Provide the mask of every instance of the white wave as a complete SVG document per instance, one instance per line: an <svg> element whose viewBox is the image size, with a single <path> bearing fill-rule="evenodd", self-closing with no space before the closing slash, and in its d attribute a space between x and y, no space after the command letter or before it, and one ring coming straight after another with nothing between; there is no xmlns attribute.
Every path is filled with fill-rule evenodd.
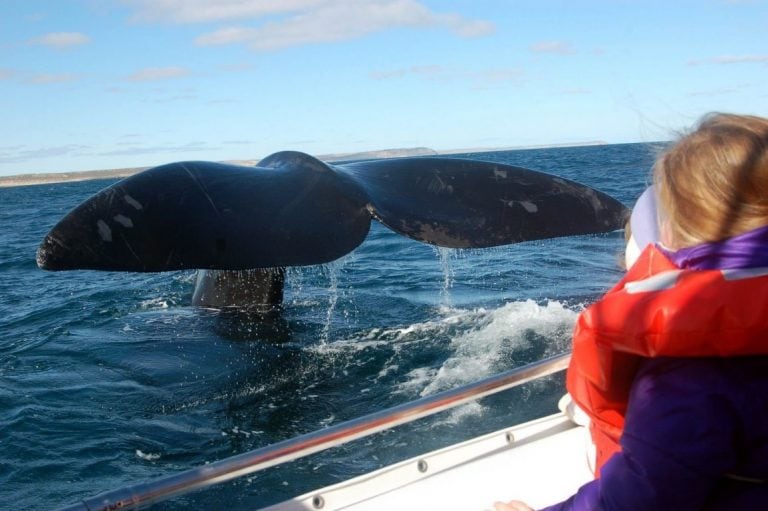
<svg viewBox="0 0 768 511"><path fill-rule="evenodd" d="M189 285L195 285L197 278L197 269L192 271L182 271L177 273L173 276L173 280L182 284Z"/></svg>
<svg viewBox="0 0 768 511"><path fill-rule="evenodd" d="M473 417L481 415L485 411L487 407L476 401L474 401L451 409L444 414L438 416L436 420L433 421L430 427L434 429L446 425L456 425L462 422L463 419L467 417Z"/></svg>
<svg viewBox="0 0 768 511"><path fill-rule="evenodd" d="M420 389L422 389L430 384L435 378L437 374L437 369L425 367L420 367L409 372L406 376L406 380L397 385L395 392L409 394L422 393Z"/></svg>
<svg viewBox="0 0 768 511"><path fill-rule="evenodd" d="M258 435L264 432L257 430L244 430L235 425L229 430L223 430L220 432L222 436L242 436L249 439L252 435Z"/></svg>
<svg viewBox="0 0 768 511"><path fill-rule="evenodd" d="M375 348L391 344L387 341L383 340L362 340L361 339L348 339L336 340L326 344L320 344L308 346L306 351L314 352L320 354L344 354L361 351L371 348Z"/></svg>
<svg viewBox="0 0 768 511"><path fill-rule="evenodd" d="M142 301L139 305L140 309L145 310L169 309L169 304L167 300L160 297Z"/></svg>
<svg viewBox="0 0 768 511"><path fill-rule="evenodd" d="M498 366L502 358L511 357L513 360L515 351L529 347L529 339L532 332L557 344L547 351L554 352L562 350L570 339L570 332L577 316L576 312L555 301L540 305L531 300L521 302L511 302L495 310L483 311L476 326L453 337L450 346L453 355L446 360L420 392L421 397L482 378L507 368ZM423 374L411 374L411 380L423 380Z"/></svg>
<svg viewBox="0 0 768 511"><path fill-rule="evenodd" d="M439 308L439 317L418 323L392 328L375 327L346 338L306 348L321 355L353 357L362 350L386 347L391 350L390 356L383 362L375 380L395 378L393 392L411 397L429 395L480 379L529 361L532 338L551 344L536 348L546 356L564 351L570 342L570 334L578 312L567 308L557 300L542 304L531 300L508 303L496 309L462 309L445 306ZM438 366L429 365L415 368L404 374L397 375L408 366L409 355L423 343L440 344L440 350L447 350L449 354ZM445 420L458 422L463 416L481 414L483 409L480 405L457 408Z"/></svg>
<svg viewBox="0 0 768 511"><path fill-rule="evenodd" d="M400 368L401 367L397 364L388 364L383 367L380 371L377 376L378 378L382 378L388 376L389 374L396 373Z"/></svg>
<svg viewBox="0 0 768 511"><path fill-rule="evenodd" d="M160 458L162 456L159 454L149 453L145 453L140 450L136 449L135 453L138 458L143 459L149 461L154 461Z"/></svg>
<svg viewBox="0 0 768 511"><path fill-rule="evenodd" d="M305 348L310 351L320 354L347 354L373 348L388 346L397 352L403 347L422 342L432 342L436 338L443 337L450 329L461 328L468 328L478 323L488 314L486 310L482 308L471 310L450 308L446 306L439 306L438 311L440 317L422 322L393 328L373 327L369 330L358 332L348 338L319 343Z"/></svg>

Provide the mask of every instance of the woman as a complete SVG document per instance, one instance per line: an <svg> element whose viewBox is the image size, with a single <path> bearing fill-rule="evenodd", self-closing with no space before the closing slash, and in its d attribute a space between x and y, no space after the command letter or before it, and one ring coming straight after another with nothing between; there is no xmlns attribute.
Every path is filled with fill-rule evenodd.
<svg viewBox="0 0 768 511"><path fill-rule="evenodd" d="M768 118L717 114L706 117L694 132L687 135L660 156L654 168L654 187L658 211L639 207L632 215L658 216L660 243L646 246L624 278L600 300L581 314L575 327L573 353L566 386L576 402L590 416L592 437L597 449L596 478L564 502L548 507L545 511L624 510L699 510L768 509ZM531 510L527 505L517 501L494 504L497 511Z"/></svg>

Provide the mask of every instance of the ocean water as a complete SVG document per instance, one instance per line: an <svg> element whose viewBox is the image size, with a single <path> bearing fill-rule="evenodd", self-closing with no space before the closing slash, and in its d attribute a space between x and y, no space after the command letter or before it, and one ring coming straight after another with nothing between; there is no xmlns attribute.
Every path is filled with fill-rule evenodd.
<svg viewBox="0 0 768 511"><path fill-rule="evenodd" d="M375 222L366 241L351 254L328 265L288 269L283 314L269 323L254 323L190 306L195 272L141 274L82 271L49 273L35 267L35 249L45 234L68 210L113 181L93 181L0 189L0 509L55 509L98 493L191 468L412 400L568 350L575 315L619 279L623 233L554 239L480 250L439 249L400 237ZM157 509L255 509L457 441L555 411L563 386L563 375L557 375L337 448L157 505ZM624 144L459 155L541 170L594 186L630 206L646 185L658 144Z"/></svg>

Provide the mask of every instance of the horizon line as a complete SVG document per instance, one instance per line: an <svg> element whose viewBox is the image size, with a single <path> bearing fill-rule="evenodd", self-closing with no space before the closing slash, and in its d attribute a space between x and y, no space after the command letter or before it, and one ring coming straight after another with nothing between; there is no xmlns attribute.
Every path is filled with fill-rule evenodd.
<svg viewBox="0 0 768 511"><path fill-rule="evenodd" d="M463 154L474 154L507 151L518 151L534 149L590 147L603 145L644 144L664 143L664 141L611 143L601 140L513 146L460 148L437 150L427 147L394 148L342 153L331 153L315 156L318 160L330 162L337 162L370 159L384 159L404 157L435 156ZM159 165L152 166L126 167L72 171L28 173L0 176L0 188L19 186L25 186L128 177ZM251 159L234 159L217 161L217 163L233 164L244 166L256 166L264 157Z"/></svg>

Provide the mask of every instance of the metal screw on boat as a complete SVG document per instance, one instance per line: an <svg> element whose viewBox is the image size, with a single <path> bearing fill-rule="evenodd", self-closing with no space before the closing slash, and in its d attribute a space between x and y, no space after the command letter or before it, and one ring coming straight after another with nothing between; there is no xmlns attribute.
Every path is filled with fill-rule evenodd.
<svg viewBox="0 0 768 511"><path fill-rule="evenodd" d="M507 432L505 436L506 436L506 439L507 443L511 444L515 442L514 434L510 432Z"/></svg>
<svg viewBox="0 0 768 511"><path fill-rule="evenodd" d="M428 469L428 463L424 460L419 460L417 464L417 467L420 473L426 473Z"/></svg>
<svg viewBox="0 0 768 511"><path fill-rule="evenodd" d="M315 509L320 509L324 507L325 503L323 497L318 495L319 496L314 496L312 500L312 504Z"/></svg>

